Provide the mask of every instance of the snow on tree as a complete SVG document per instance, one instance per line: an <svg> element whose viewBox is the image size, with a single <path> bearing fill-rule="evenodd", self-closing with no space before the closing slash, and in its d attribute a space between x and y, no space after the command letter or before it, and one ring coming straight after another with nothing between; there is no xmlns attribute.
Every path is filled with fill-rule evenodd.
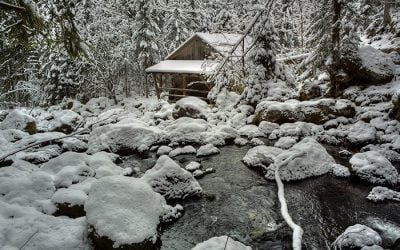
<svg viewBox="0 0 400 250"><path fill-rule="evenodd" d="M246 84L247 86L243 94L245 101L251 104L255 104L259 102L268 95L269 85L278 79L286 80L286 77L282 67L276 62L276 55L278 51L277 38L274 28L267 17L263 17L261 21L254 27L252 38L255 44L251 51L249 52L249 56L251 63L250 71L247 77Z"/></svg>

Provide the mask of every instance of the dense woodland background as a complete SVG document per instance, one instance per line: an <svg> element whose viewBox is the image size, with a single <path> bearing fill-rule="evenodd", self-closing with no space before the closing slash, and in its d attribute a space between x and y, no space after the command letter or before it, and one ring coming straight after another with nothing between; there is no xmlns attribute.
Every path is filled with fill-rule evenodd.
<svg viewBox="0 0 400 250"><path fill-rule="evenodd" d="M93 97L107 96L115 100L135 94L145 94L145 68L159 61L191 35L195 32L242 32L259 11L263 11L261 17L252 31L251 35L257 42L248 59L251 63L241 82L246 95L246 100L251 103L258 102L261 97L255 99L250 90L256 85L265 87L262 82L279 77L285 81L290 79L296 84L315 78L322 71L330 72L331 88L328 94L335 95L338 72L345 61L351 59L360 42L360 36L377 38L381 34L388 34L394 37L399 36L398 21L395 10L400 4L392 0L356 0L352 1L332 0L253 0L249 1L237 0L222 1L212 0L151 0L7 0L0 3L0 103L16 102L25 105L45 105L58 103L65 98L76 98L84 102ZM274 57L312 52L302 64L279 70ZM219 81L228 81L226 77Z"/></svg>

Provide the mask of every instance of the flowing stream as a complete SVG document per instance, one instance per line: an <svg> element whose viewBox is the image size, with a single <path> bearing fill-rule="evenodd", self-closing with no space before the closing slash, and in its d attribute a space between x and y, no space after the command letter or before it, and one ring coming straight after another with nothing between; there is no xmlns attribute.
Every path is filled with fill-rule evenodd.
<svg viewBox="0 0 400 250"><path fill-rule="evenodd" d="M185 213L179 220L163 228L161 236L161 250L183 250L190 249L196 244L215 236L228 235L245 243L255 249L291 249L291 232L281 218L276 183L265 180L260 173L246 167L241 161L250 147L228 146L221 148L221 154L199 159L192 155L182 155L175 159L183 166L193 160L201 161L203 169L211 167L217 171L198 180L204 191L203 198L193 199L177 202L185 207ZM347 227L358 223L363 224L379 219L378 221L392 226L391 232L400 232L400 203L390 202L374 204L365 199L372 187L355 181L343 180L326 175L321 177L285 184L285 193L288 203L289 211L295 222L302 226L305 232L303 238L304 249L329 249L330 245ZM123 164L138 166L143 172L155 163L154 157L146 160L142 160L126 157ZM328 151L335 157L338 162L345 163L347 159L340 158L333 147L327 147ZM390 246L393 242L387 243L384 238L384 244Z"/></svg>

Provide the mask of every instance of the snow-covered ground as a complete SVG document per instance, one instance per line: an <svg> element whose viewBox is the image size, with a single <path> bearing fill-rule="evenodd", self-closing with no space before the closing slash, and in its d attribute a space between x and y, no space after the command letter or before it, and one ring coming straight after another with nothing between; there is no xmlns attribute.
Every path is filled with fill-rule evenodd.
<svg viewBox="0 0 400 250"><path fill-rule="evenodd" d="M0 155L1 159L0 178L0 245L10 248L51 249L89 249L93 247L89 237L95 242L105 236L115 246L141 243L152 244L157 241L159 225L166 221L170 222L179 217L182 208L167 206L168 201L201 195L202 189L195 178L215 170L201 170L201 160L218 153L225 144L248 145L252 147L242 161L247 165L261 170L267 180L274 179L275 164L295 155L300 155L278 169L283 181L299 180L329 173L340 178L353 176L375 185L399 185L399 176L397 167L400 160L400 122L388 114L393 109L392 96L400 90L400 80L383 85L363 88L353 87L348 88L341 99L324 99L317 101L265 101L255 108L247 105L234 106L239 97L228 93L219 95L216 106L210 106L196 98L189 98L174 104L152 98L147 99L139 98L126 99L116 105L106 98L96 98L84 105L75 103L71 110L62 110L61 105L46 109L38 108L1 111L6 115L0 124ZM139 179L128 177L136 170L118 166L118 160L121 155L138 154L144 156L151 152L157 154L158 162ZM327 144L349 149L351 169L339 164L323 147ZM367 198L376 201L387 199L395 201L399 199L396 191L375 187ZM198 162L193 162L184 168L172 159L183 154L191 154L198 158ZM66 209L79 208L83 214L81 218L54 217ZM227 238L222 236L197 245L195 249L211 249L203 247L221 244ZM141 227L122 226L124 222L114 217L110 210L116 211ZM231 241L232 249L247 249L244 245Z"/></svg>

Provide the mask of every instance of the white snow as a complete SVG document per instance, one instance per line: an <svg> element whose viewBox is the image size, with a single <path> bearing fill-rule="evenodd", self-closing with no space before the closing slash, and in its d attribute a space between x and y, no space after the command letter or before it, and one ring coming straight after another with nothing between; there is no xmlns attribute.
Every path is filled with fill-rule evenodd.
<svg viewBox="0 0 400 250"><path fill-rule="evenodd" d="M284 165L279 168L279 173L282 180L287 181L295 180L299 180L315 176L319 176L327 173L331 170L332 166L336 163L332 156L329 155L323 146L314 139L310 137L307 137L289 149L284 151L275 158L275 162L282 162L293 155L301 155ZM275 178L275 167L272 163L266 170L267 170L265 178L272 180Z"/></svg>
<svg viewBox="0 0 400 250"><path fill-rule="evenodd" d="M53 175L56 186L61 187L68 187L74 183L81 182L90 177L96 176L96 178L113 175L120 175L123 173L123 169L112 162L117 157L113 154L103 152L99 152L93 155L89 155L82 153L66 152L42 165L41 170Z"/></svg>
<svg viewBox="0 0 400 250"><path fill-rule="evenodd" d="M274 146L280 148L284 149L288 149L290 148L297 143L297 138L291 137L282 137L276 142L275 142Z"/></svg>
<svg viewBox="0 0 400 250"><path fill-rule="evenodd" d="M196 149L192 146L189 145L182 148L178 148L174 149L168 153L169 157L175 157L179 155L186 154L196 154Z"/></svg>
<svg viewBox="0 0 400 250"><path fill-rule="evenodd" d="M19 110L14 110L10 112L9 112L5 119L0 123L0 129L4 130L7 129L16 129L30 133L35 133L36 131L36 120L31 116Z"/></svg>
<svg viewBox="0 0 400 250"><path fill-rule="evenodd" d="M164 146L159 147L156 154L159 156L162 155L166 155L170 153L173 149L171 147L163 145Z"/></svg>
<svg viewBox="0 0 400 250"><path fill-rule="evenodd" d="M62 188L57 190L54 194L51 199L53 203L58 204L68 204L69 206L82 205L84 204L88 197L86 193L81 190L70 188Z"/></svg>
<svg viewBox="0 0 400 250"><path fill-rule="evenodd" d="M379 187L374 187L367 197L367 199L376 202L388 200L391 200L400 202L400 193L385 187L377 186Z"/></svg>
<svg viewBox="0 0 400 250"><path fill-rule="evenodd" d="M192 172L201 168L201 164L198 162L193 161L191 162L187 165L186 164L185 169L191 172Z"/></svg>
<svg viewBox="0 0 400 250"><path fill-rule="evenodd" d="M378 233L372 229L364 225L357 224L349 227L334 241L334 246L340 249L354 249L361 248L365 246L381 245L382 240Z"/></svg>
<svg viewBox="0 0 400 250"><path fill-rule="evenodd" d="M129 119L131 120L123 120L117 123L103 126L95 128L90 134L89 138L88 147L89 147L88 152L93 153L105 150L107 151L115 152L129 150L127 151L137 151L143 145L149 147L156 143L161 138L161 132L158 128L149 126L140 120Z"/></svg>
<svg viewBox="0 0 400 250"><path fill-rule="evenodd" d="M375 141L376 137L376 129L372 126L369 124L362 121L358 121L358 122L350 126L348 136L347 134L347 139L348 139L350 143L357 144L363 144L372 143Z"/></svg>
<svg viewBox="0 0 400 250"><path fill-rule="evenodd" d="M0 200L12 204L17 204L21 206L32 207L41 212L52 213L54 208L48 206L51 198L56 189L51 175L45 172L36 169L32 170L28 169L27 170L13 169L15 167L11 167L7 168L0 168Z"/></svg>
<svg viewBox="0 0 400 250"><path fill-rule="evenodd" d="M91 249L90 244L87 239L87 224L85 218L72 219L65 217L56 217L43 214L30 207L24 207L14 204L9 204L0 200L0 245L2 249L22 249L43 250L66 249Z"/></svg>
<svg viewBox="0 0 400 250"><path fill-rule="evenodd" d="M117 248L122 245L130 245L147 241L155 243L158 237L158 233L157 228L160 223L160 218L164 212L166 204L164 198L153 190L144 180L121 176L111 176L98 179L92 186L89 192L89 196L84 206L88 223L93 227L96 233L100 236L104 236L113 241L114 243L113 247Z"/></svg>
<svg viewBox="0 0 400 250"><path fill-rule="evenodd" d="M150 67L146 69L146 73L176 73L197 74L204 74L211 73L218 67L218 62L202 60L166 60L160 62L157 64Z"/></svg>
<svg viewBox="0 0 400 250"><path fill-rule="evenodd" d="M240 242L234 240L228 236L221 236L217 237L214 237L196 245L192 250L251 250L251 247L247 246Z"/></svg>
<svg viewBox="0 0 400 250"><path fill-rule="evenodd" d="M333 176L341 178L346 178L350 177L351 174L349 169L346 167L342 165L338 164L332 164L331 173Z"/></svg>
<svg viewBox="0 0 400 250"><path fill-rule="evenodd" d="M200 147L197 151L197 152L196 156L198 157L211 156L209 155L219 154L220 152L220 150L218 148L211 144L207 144Z"/></svg>
<svg viewBox="0 0 400 250"><path fill-rule="evenodd" d="M371 183L378 184L384 184L395 185L398 181L399 175L396 169L384 156L379 153L375 151L369 151L355 154L350 160L350 162L352 165L352 170L358 177Z"/></svg>
<svg viewBox="0 0 400 250"><path fill-rule="evenodd" d="M207 103L203 100L197 97L189 96L181 99L177 101L172 112L172 114L174 118L185 117L189 117L197 119L199 118L203 119L207 119L208 115L211 111Z"/></svg>
<svg viewBox="0 0 400 250"><path fill-rule="evenodd" d="M198 196L202 194L202 189L197 181L193 177L191 173L186 170L182 168L173 160L167 156L163 155L157 160L156 165L152 168L146 171L142 178L144 180L150 184L153 190L163 195L167 199L183 199L192 196Z"/></svg>

